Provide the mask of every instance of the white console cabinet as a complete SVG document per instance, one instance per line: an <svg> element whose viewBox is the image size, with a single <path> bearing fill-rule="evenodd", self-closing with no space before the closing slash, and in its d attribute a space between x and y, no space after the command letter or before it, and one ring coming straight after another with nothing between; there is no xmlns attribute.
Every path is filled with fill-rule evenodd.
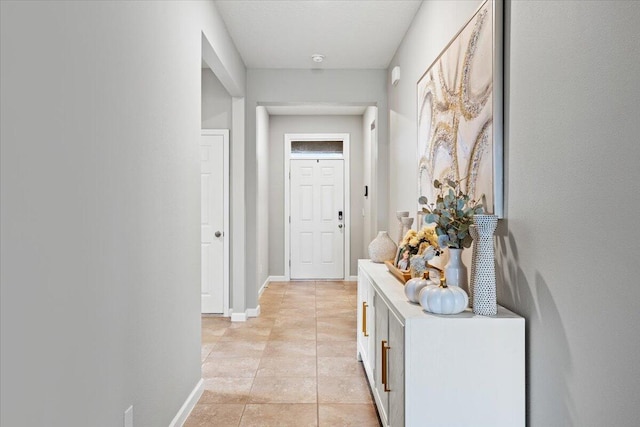
<svg viewBox="0 0 640 427"><path fill-rule="evenodd" d="M516 427L525 425L525 319L500 306L495 317L476 316L469 310L453 316L436 315L424 312L419 305L408 302L403 291L403 285L388 272L386 266L360 259L358 274L358 322L357 355L363 363L383 425L393 427L409 426L433 427L496 427L501 426Z"/></svg>

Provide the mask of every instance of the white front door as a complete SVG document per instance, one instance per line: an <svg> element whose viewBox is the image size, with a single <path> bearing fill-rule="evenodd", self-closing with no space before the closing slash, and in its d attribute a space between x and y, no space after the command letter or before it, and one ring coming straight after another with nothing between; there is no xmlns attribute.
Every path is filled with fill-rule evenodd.
<svg viewBox="0 0 640 427"><path fill-rule="evenodd" d="M291 279L344 279L344 227L346 213L344 209L344 161L331 159L297 159L291 161L290 198L291 229L290 254L291 267L290 272Z"/></svg>
<svg viewBox="0 0 640 427"><path fill-rule="evenodd" d="M228 183L228 176L225 176L225 144L228 144L228 130L202 132L200 148L201 154L201 295L201 307L202 313L224 313L225 305L225 271L227 267L225 263L225 241L228 237L225 233L227 219L225 213L226 204L224 199L225 193L225 187Z"/></svg>

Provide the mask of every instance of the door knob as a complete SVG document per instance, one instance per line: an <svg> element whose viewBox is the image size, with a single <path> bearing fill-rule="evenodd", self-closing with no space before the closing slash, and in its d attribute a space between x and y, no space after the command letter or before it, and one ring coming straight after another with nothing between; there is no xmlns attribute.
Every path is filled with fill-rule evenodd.
<svg viewBox="0 0 640 427"><path fill-rule="evenodd" d="M343 224L339 224L338 227L341 228L343 227Z"/></svg>
<svg viewBox="0 0 640 427"><path fill-rule="evenodd" d="M219 231L217 231L214 233L215 237L221 237L222 233Z"/></svg>

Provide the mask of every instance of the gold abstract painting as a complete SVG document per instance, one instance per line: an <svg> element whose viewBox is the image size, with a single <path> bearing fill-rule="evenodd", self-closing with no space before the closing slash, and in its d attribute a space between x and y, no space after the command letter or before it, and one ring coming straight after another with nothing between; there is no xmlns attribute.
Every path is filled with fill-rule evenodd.
<svg viewBox="0 0 640 427"><path fill-rule="evenodd" d="M436 200L433 180L462 180L462 188L474 201L485 195L488 212L502 216L502 79L500 40L496 40L495 12L496 2L487 0L447 46L418 82L418 188L420 196L426 196L430 203Z"/></svg>

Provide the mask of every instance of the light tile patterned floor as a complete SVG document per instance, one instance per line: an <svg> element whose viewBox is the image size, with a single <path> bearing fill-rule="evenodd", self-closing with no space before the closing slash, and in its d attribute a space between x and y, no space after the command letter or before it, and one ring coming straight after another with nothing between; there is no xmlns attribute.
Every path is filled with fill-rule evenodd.
<svg viewBox="0 0 640 427"><path fill-rule="evenodd" d="M280 427L328 426L332 427L349 426L376 427L380 425L361 363L356 361L356 282L272 282L260 298L261 315L244 323L231 323L228 318L202 317L202 350L204 393L184 426L249 427L259 426Z"/></svg>

